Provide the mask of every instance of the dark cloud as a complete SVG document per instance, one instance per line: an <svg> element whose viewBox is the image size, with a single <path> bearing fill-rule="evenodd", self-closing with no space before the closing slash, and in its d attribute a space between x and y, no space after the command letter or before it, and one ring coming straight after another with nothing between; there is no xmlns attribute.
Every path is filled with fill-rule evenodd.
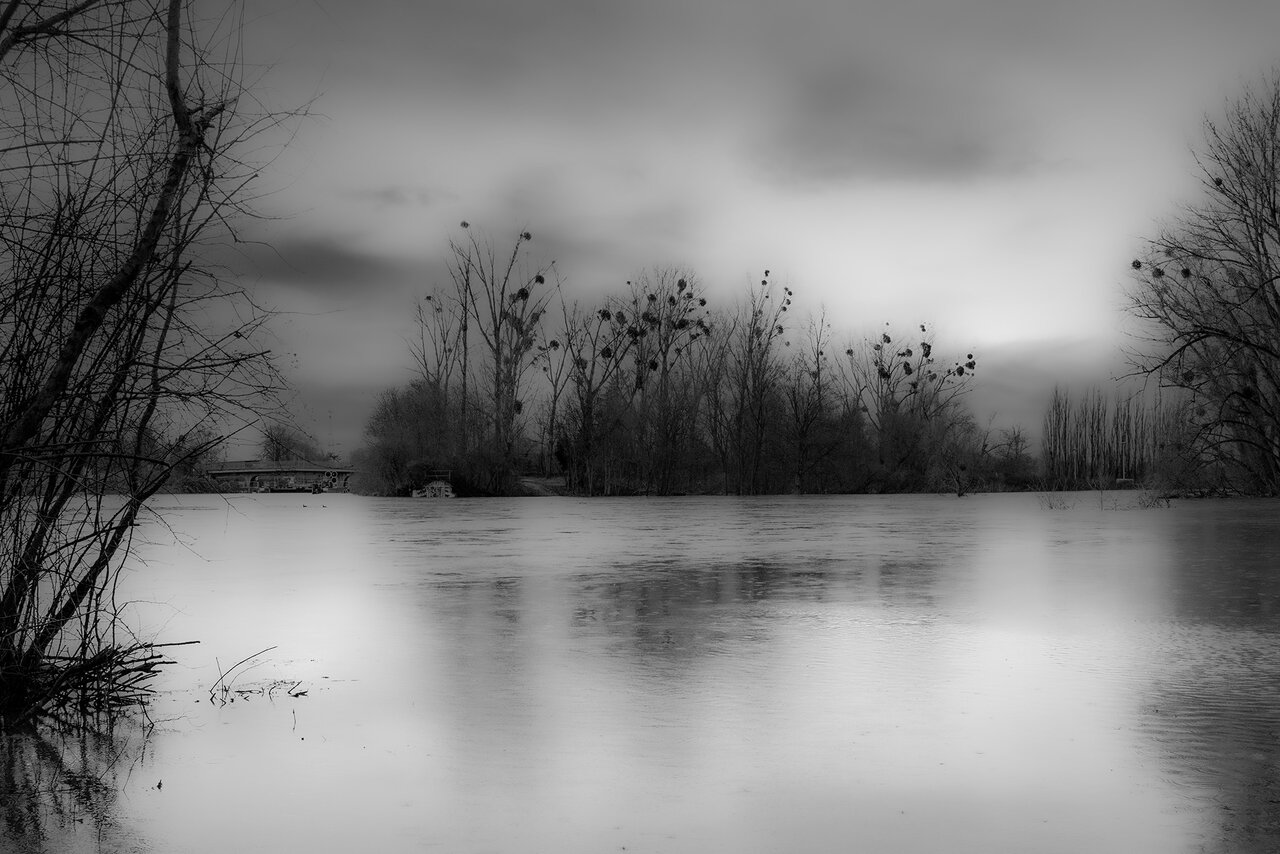
<svg viewBox="0 0 1280 854"><path fill-rule="evenodd" d="M1180 157L1217 87L1271 54L1279 6L1259 0L1225 0L1230 9L1188 0L1019 4L1013 0L900 0L891 4L828 0L650 0L646 2L443 0L427 3L279 0L253 29L260 43L246 54L271 60L304 98L323 90L316 107L333 121L306 125L300 135L301 191L269 249L242 248L225 266L248 272L264 302L292 314L281 336L307 373L316 416L350 438L358 431L338 420L369 405L355 389L401 382L414 295L449 281L443 260L463 218L507 250L520 230L531 230L530 266L555 260L569 296L591 302L653 265L692 266L712 287L734 288L744 268L795 269L811 305L833 297L857 311L894 312L870 287L844 299L845 267L864 255L868 278L882 271L901 303L953 315L1030 277L1059 293L1079 289L1084 303L1105 286L1081 246L1106 243L1098 234L1132 234L1133 211L1162 205L1168 179L1150 168L1172 146ZM1110 376L1097 362L1096 344L1052 343L980 353L974 408L1037 431L1051 385ZM1068 328L1062 312L1001 309L1002 336ZM1064 261L1020 270L1008 256ZM998 325L969 310L969 331ZM1081 180L1052 174L1069 161ZM1062 256L1063 233L1077 250ZM814 232L840 237L816 243Z"/></svg>
<svg viewBox="0 0 1280 854"><path fill-rule="evenodd" d="M455 202L459 199L457 194L447 190L395 185L378 188L351 190L344 193L345 197L354 201L368 203L377 209L404 207L429 207L444 203Z"/></svg>
<svg viewBox="0 0 1280 854"><path fill-rule="evenodd" d="M430 101L440 93L482 95L513 85L521 88L562 72L562 79L576 78L574 71L607 69L612 59L644 38L660 44L660 34L670 32L673 23L668 15L652 14L648 4L601 3L590 0L551 0L534 4L495 0L435 0L429 3L409 3L375 0L358 5L330 3L331 16L317 25L313 42L322 40L326 47L325 60L336 75L376 79L395 90L407 86L417 90L414 96ZM281 14L281 26L287 27L291 19Z"/></svg>
<svg viewBox="0 0 1280 854"><path fill-rule="evenodd" d="M550 168L512 176L497 192L494 205L467 214L475 236L484 244L490 242L501 252L509 249L516 234L529 229L535 238L527 245L527 263L538 266L553 262L573 297L594 298L599 292L618 289L639 270L652 265L686 265L695 260L688 257L691 235L696 234L700 212L698 200L687 194L673 196L651 191L643 174L614 181L615 176L601 175L598 184L614 191L600 194L591 180L572 181L561 170Z"/></svg>
<svg viewBox="0 0 1280 854"><path fill-rule="evenodd" d="M1127 366L1119 347L1106 336L1069 338L1048 338L1037 341L1012 342L988 347L973 345L979 366L973 389L967 400L979 422L996 430L1019 426L1030 439L1040 441L1044 416L1055 386L1074 396L1096 387L1108 391L1113 388L1117 378L1127 373Z"/></svg>
<svg viewBox="0 0 1280 854"><path fill-rule="evenodd" d="M664 221L651 230L643 230L648 223L640 223L640 229L606 228L589 231L566 229L544 229L536 243L548 258L558 259L556 269L562 278L567 299L591 303L610 295L625 294L625 283L649 266L684 266L688 261L670 248L673 242L654 239L667 225L666 217L659 217ZM629 218L621 218L616 222L625 223Z"/></svg>
<svg viewBox="0 0 1280 854"><path fill-rule="evenodd" d="M406 287L424 287L434 268L433 258L399 259L354 247L340 238L314 235L282 239L273 245L254 245L245 249L246 265L252 276L267 286L280 286L299 291L310 297L329 300L367 299L371 293L388 292L399 295Z"/></svg>
<svg viewBox="0 0 1280 854"><path fill-rule="evenodd" d="M818 181L870 177L937 179L962 179L1000 172L1021 171L1030 163L1021 140L1026 134L1010 116L1010 107L964 83L963 74L949 77L933 69L874 68L842 60L817 66L785 81L774 121L760 137L754 153L769 174L786 181Z"/></svg>
<svg viewBox="0 0 1280 854"><path fill-rule="evenodd" d="M292 402L291 414L315 439L327 451L332 450L348 461L351 453L363 444L365 424L376 403L381 388L390 387L404 381L405 377L400 372L388 370L385 377L375 381L351 382L347 381L301 380L295 382L295 397Z"/></svg>

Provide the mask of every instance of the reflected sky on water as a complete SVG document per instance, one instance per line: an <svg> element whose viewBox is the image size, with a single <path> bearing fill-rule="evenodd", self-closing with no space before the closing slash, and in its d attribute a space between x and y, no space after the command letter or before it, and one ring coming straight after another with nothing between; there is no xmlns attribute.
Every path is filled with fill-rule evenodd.
<svg viewBox="0 0 1280 854"><path fill-rule="evenodd" d="M1032 495L435 501L323 496L166 497L155 502L173 530L152 524L122 593L139 601L131 617L167 640L202 640L180 651L151 714L155 730L104 768L99 817L68 823L44 799L23 812L44 822L9 822L0 842L66 839L103 851L614 851L1224 852L1280 849L1280 583L1280 505L1267 501L1183 502L1169 509L1137 509L1130 493L1080 494L1069 509L1047 509ZM210 697L209 689L234 662L270 646L228 678L234 691ZM10 763L7 806L34 788Z"/></svg>

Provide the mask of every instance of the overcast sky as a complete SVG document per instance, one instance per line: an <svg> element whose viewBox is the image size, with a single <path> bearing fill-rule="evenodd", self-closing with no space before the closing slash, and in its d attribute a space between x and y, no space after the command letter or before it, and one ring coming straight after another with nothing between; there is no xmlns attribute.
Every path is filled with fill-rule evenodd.
<svg viewBox="0 0 1280 854"><path fill-rule="evenodd" d="M653 265L692 267L720 303L736 298L766 269L794 290L797 309L825 308L839 336L861 334L888 320L901 328L930 322L940 351L974 352L980 361L974 405L983 421L1036 428L1051 383L1114 371L1122 343L1121 289L1140 240L1195 193L1191 156L1205 115L1280 62L1280 4L1270 0L899 0L861 3L836 0L553 0L447 0L440 2L261 0L250 5L245 54L262 78L257 91L271 107L312 106L268 178L282 189L263 204L284 218L261 227L278 254L253 254L249 281L261 300L288 313L276 327L301 392L299 418L322 442L353 451L376 391L410 378L406 345L415 296L448 281L441 259L464 218L502 241L528 228L536 260L553 261L571 295L604 294Z"/></svg>

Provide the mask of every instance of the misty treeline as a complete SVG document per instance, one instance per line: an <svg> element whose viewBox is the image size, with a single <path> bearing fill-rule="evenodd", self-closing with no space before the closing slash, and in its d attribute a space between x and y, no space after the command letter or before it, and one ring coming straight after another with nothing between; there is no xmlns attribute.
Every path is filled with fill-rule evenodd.
<svg viewBox="0 0 1280 854"><path fill-rule="evenodd" d="M415 380L383 392L366 426L366 446L354 460L369 491L400 495L446 469L464 490L500 494L512 492L518 474L563 474L569 490L587 495L955 490L1025 484L1034 473L1027 443L1016 430L992 439L976 422L962 399L978 366L973 354L935 355L933 335L923 324L903 334L887 325L870 340L839 340L824 314L801 316L790 288L765 275L731 304L716 306L693 271L656 267L587 304L562 292L554 268L531 263L528 231L500 248L464 223L462 236L451 242L450 285L427 294L418 305Z"/></svg>
<svg viewBox="0 0 1280 854"><path fill-rule="evenodd" d="M1117 384L1108 395L1096 386L1073 397L1065 388L1055 387L1044 417L1041 446L1041 470L1044 488L1068 490L1106 488L1117 485L1138 485L1181 494L1204 487L1203 473L1187 460L1193 438L1186 425L1187 403L1176 395L1171 399L1158 393L1126 392Z"/></svg>
<svg viewBox="0 0 1280 854"><path fill-rule="evenodd" d="M176 0L8 0L0 4L0 413L0 729L141 700L166 651L131 634L120 618L115 582L150 496L172 482L176 473L196 471L225 435L267 411L276 382L267 352L256 342L264 317L211 259L210 246L230 241L229 228L243 210L257 167L239 160L242 144L278 120L258 110L241 85L237 55L240 19Z"/></svg>

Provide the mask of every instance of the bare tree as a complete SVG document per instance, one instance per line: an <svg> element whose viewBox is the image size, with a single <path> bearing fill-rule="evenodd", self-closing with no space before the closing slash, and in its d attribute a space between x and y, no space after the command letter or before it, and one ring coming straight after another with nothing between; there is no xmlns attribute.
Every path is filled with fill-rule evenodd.
<svg viewBox="0 0 1280 854"><path fill-rule="evenodd" d="M162 656L153 645L134 640L114 618L110 599L116 569L127 554L135 520L175 467L209 450L245 409L259 402L271 381L265 350L253 344L263 316L225 283L220 270L201 262L203 247L228 229L257 167L236 160L237 143L274 119L241 112L237 68L212 62L203 46L225 33L206 32L181 0L6 0L0 11L0 432L0 721L21 724L72 705L81 709L137 700Z"/></svg>
<svg viewBox="0 0 1280 854"><path fill-rule="evenodd" d="M619 382L640 337L639 315L625 307L603 307L588 313L575 304L564 307L564 326L563 335L572 394L567 421L572 430L567 457L569 464L569 483L572 488L589 495L610 492L615 487L604 470L608 456L601 454L601 444L621 425L617 409L631 402L639 390L637 385ZM606 411L607 394L614 390L613 411Z"/></svg>
<svg viewBox="0 0 1280 854"><path fill-rule="evenodd" d="M319 462L325 459L325 454L313 439L297 428L281 422L269 424L262 430L262 439L260 443L260 458L265 461L278 462L298 460L313 462Z"/></svg>
<svg viewBox="0 0 1280 854"><path fill-rule="evenodd" d="M539 444L542 472L549 475L552 471L551 460L556 458L563 474L568 475L564 430L564 398L572 377L569 349L558 339L553 338L538 347L538 356L547 385L547 396L543 402L542 415L539 426ZM568 312L561 294L560 301L567 320Z"/></svg>
<svg viewBox="0 0 1280 854"><path fill-rule="evenodd" d="M1090 389L1073 400L1067 390L1055 387L1044 417L1042 448L1045 478L1051 487L1066 489L1097 488L1111 485L1118 481L1129 481L1164 489L1181 490L1192 486L1177 460L1189 439L1187 403L1167 400L1160 394L1142 393L1124 394L1117 388L1107 397L1100 388Z"/></svg>
<svg viewBox="0 0 1280 854"><path fill-rule="evenodd" d="M1036 481L1037 471L1037 463L1031 452L1031 443L1020 425L1000 430L1000 441L991 449L994 462L994 473L1003 488L1016 489L1029 487Z"/></svg>
<svg viewBox="0 0 1280 854"><path fill-rule="evenodd" d="M432 293L425 295L416 307L418 339L410 342L410 350L422 380L440 390L446 401L456 375L460 373L463 347L462 337L466 330L464 308L455 295L438 289Z"/></svg>
<svg viewBox="0 0 1280 854"><path fill-rule="evenodd" d="M930 467L938 461L930 456L946 448L953 427L966 432L969 419L959 400L967 390L977 365L972 353L944 368L936 362L932 337L924 323L919 326L919 337L897 341L887 326L877 337L846 348L842 379L850 396L859 401L875 444L885 489L924 488Z"/></svg>
<svg viewBox="0 0 1280 854"><path fill-rule="evenodd" d="M1162 385L1185 391L1196 432L1190 454L1202 465L1217 465L1242 489L1280 493L1280 257L1280 71L1259 85L1250 87L1228 105L1222 122L1205 119L1203 144L1196 156L1203 196L1150 240L1133 266L1135 285L1130 294L1130 312L1142 322L1143 341L1133 359L1139 370L1157 378Z"/></svg>
<svg viewBox="0 0 1280 854"><path fill-rule="evenodd" d="M784 396L788 417L788 436L791 445L793 464L793 491L805 492L818 468L841 446L844 437L835 425L833 415L836 375L827 351L831 346L831 329L824 310L818 317L811 319L804 336L795 336L797 345L790 362Z"/></svg>
<svg viewBox="0 0 1280 854"><path fill-rule="evenodd" d="M413 390L419 395L428 397L431 403L430 422L437 427L432 438L434 453L438 461L459 460L464 449L467 384L464 371L469 367L465 360L467 327L466 310L459 294L437 288L419 301L416 307L418 338L410 343L410 351L419 371L419 379Z"/></svg>
<svg viewBox="0 0 1280 854"><path fill-rule="evenodd" d="M450 242L451 254L450 271L466 320L460 334L463 351L463 427L466 431L466 384L470 360L469 331L478 335L487 360L484 366L489 391L488 434L489 488L503 492L514 470L514 450L518 417L525 406L521 396L524 380L534 361L541 322L549 296L545 289L551 265L530 270L524 260L524 247L533 239L529 230L519 233L509 253L500 255L492 242L480 239L468 223L462 223L467 236ZM464 450L469 441L464 432Z"/></svg>
<svg viewBox="0 0 1280 854"><path fill-rule="evenodd" d="M697 416L697 389L691 377L681 370L691 362L691 345L707 333L709 313L701 285L693 272L664 266L645 271L629 283L629 323L627 330L632 343L630 365L637 432L633 458L642 489L647 493L667 494L673 491L678 473L693 468L690 445Z"/></svg>
<svg viewBox="0 0 1280 854"><path fill-rule="evenodd" d="M723 325L727 360L724 387L718 392L725 398L714 407L727 421L726 437L729 449L728 461L732 470L726 476L726 485L738 494L754 494L770 490L766 481L767 453L771 429L781 408L781 388L785 367L781 352L784 342L786 316L790 309L792 292L789 287L776 288L767 269L758 286L751 287L745 304Z"/></svg>

